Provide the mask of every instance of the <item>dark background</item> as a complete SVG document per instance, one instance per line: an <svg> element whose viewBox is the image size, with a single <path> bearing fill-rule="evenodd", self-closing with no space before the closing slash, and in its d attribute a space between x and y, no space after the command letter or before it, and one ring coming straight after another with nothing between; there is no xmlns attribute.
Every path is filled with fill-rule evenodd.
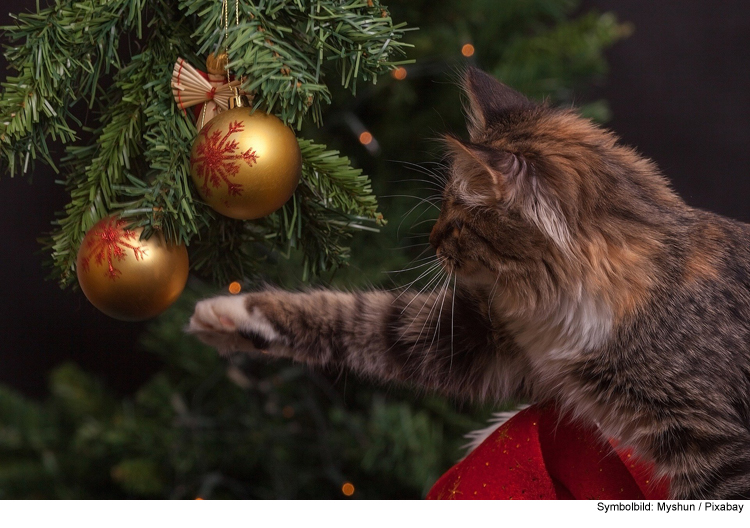
<svg viewBox="0 0 750 528"><path fill-rule="evenodd" d="M632 22L636 32L607 53L612 67L606 83L580 98L607 98L614 116L609 125L628 143L656 161L688 203L744 221L750 220L750 209L747 205L750 179L750 4L741 0L710 1L594 0L583 2L583 7L615 12L620 20ZM44 394L49 369L62 361L73 360L83 368L104 377L108 386L125 393L146 379L157 365L153 357L140 351L136 342L144 325L117 322L101 314L89 304L80 292L61 291L54 282L45 280L44 258L37 239L50 229L55 212L62 209L67 199L63 187L53 184L56 176L49 168L39 165L32 179L0 176L0 226L4 234L0 260L0 381L33 396ZM3 0L0 25L11 23L9 14L34 9L35 0ZM4 60L0 59L3 80L6 74Z"/></svg>

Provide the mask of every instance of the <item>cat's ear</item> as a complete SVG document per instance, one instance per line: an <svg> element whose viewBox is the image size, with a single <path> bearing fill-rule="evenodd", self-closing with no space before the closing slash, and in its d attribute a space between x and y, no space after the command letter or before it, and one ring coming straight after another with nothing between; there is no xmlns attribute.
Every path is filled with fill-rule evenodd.
<svg viewBox="0 0 750 528"><path fill-rule="evenodd" d="M458 139L452 136L445 136L444 141L451 159L454 173L465 200L477 204L490 205L502 199L512 198L514 190L525 176L527 165L523 158L509 152L485 147Z"/></svg>
<svg viewBox="0 0 750 528"><path fill-rule="evenodd" d="M466 110L467 116L467 126L472 140L476 140L485 129L495 121L499 120L511 112L531 108L535 105L522 94L505 85L486 73L476 68L469 68L464 75L463 86L468 102Z"/></svg>
<svg viewBox="0 0 750 528"><path fill-rule="evenodd" d="M520 212L561 249L566 250L570 247L570 232L557 194L522 155L462 141L450 136L445 136L444 141L452 161L455 188L462 201L471 206L488 207L495 207L501 204L513 204Z"/></svg>

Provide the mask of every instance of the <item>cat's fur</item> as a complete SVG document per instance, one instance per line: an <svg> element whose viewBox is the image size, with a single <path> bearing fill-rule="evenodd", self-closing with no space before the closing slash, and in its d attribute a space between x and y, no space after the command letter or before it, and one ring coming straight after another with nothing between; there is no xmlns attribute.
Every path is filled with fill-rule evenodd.
<svg viewBox="0 0 750 528"><path fill-rule="evenodd" d="M632 447L671 480L671 498L750 498L750 226L687 206L671 189L654 165L620 143L613 134L568 111L535 104L476 69L466 73L470 141L446 138L452 164L439 218L430 237L446 273L443 284L432 293L375 291L358 293L327 291L292 293L271 289L243 296L206 299L198 304L188 330L224 351L258 351L311 364L345 367L379 379L404 381L455 396L478 399L554 399L571 415L598 422L604 434Z"/></svg>

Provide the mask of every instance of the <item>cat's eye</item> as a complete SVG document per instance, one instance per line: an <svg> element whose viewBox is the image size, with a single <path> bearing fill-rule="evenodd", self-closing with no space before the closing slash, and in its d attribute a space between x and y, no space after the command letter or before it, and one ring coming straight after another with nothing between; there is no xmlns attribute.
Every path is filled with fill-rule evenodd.
<svg viewBox="0 0 750 528"><path fill-rule="evenodd" d="M454 222L454 225L452 233L454 237L459 237L462 231L463 227L463 223L459 220L458 220Z"/></svg>

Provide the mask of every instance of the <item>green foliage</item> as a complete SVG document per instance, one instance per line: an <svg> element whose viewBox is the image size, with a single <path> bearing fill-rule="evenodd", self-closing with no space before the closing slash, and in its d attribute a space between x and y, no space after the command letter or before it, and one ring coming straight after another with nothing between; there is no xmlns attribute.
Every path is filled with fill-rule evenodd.
<svg viewBox="0 0 750 528"><path fill-rule="evenodd" d="M153 325L142 344L162 358L166 366L130 398L117 398L102 387L94 378L72 365L61 366L52 374L49 400L36 404L6 389L0 389L0 498L339 498L343 482L354 482L358 498L421 497L442 471L460 456L461 433L482 423L460 415L453 406L432 396L399 403L399 389L390 396L371 396L374 388L333 373L316 372L285 364L269 365L240 356L229 362L180 331L195 298L191 295Z"/></svg>
<svg viewBox="0 0 750 528"><path fill-rule="evenodd" d="M239 7L241 24L235 24L235 1L229 0L229 30L226 42L221 42L225 35L218 29L223 23L221 3L214 0L182 0L179 7L189 15L198 14L201 21L193 35L200 46L199 53L205 53L219 46L229 48L229 67L241 77L247 76L246 89L261 94L255 107L264 106L298 128L309 111L315 123L322 123L321 105L331 103L331 93L325 82L326 72L332 64L340 73L340 84L355 93L357 80L376 82L378 76L396 66L410 61L393 61L393 55L405 45L399 42L406 30L404 23L394 25L385 6L374 0L314 1L309 0L242 2Z"/></svg>
<svg viewBox="0 0 750 528"><path fill-rule="evenodd" d="M67 143L77 139L76 129L80 123L72 111L72 106L83 98L92 108L98 95L99 78L122 64L118 53L120 37L134 30L139 38L142 30L141 12L148 2L141 0L113 0L104 7L96 0L56 0L52 6L33 14L20 14L15 16L16 26L2 28L5 36L12 44L8 46L5 55L12 68L18 71L18 75L6 78L0 103L0 161L11 174L27 172L30 168L30 161L39 156L54 166L47 142L47 137Z"/></svg>
<svg viewBox="0 0 750 528"><path fill-rule="evenodd" d="M34 14L16 16L17 26L2 28L11 44L5 53L11 68L20 73L4 82L0 103L0 165L12 175L30 172L37 156L55 166L49 140L68 145L61 165L71 198L47 244L53 256L55 275L64 286L74 281L76 253L86 231L101 218L115 212L144 227L145 238L160 230L170 242L191 244L193 268L219 283L254 274L268 253L283 254L302 247L305 276L315 276L346 263L349 253L346 244L352 233L381 218L367 178L333 153L303 139L303 183L294 197L281 211L255 222L240 222L219 216L196 197L189 175L189 152L196 133L192 120L174 104L170 85L173 63L181 56L200 66L200 55L227 48L232 73L245 79L244 88L255 93L255 108L276 114L299 130L307 116L320 126L323 106L332 101L327 76L337 80L353 93L359 81L374 83L379 76L402 63L404 24L394 24L385 7L375 0L321 0L271 1L229 0L229 7L238 9L237 19L230 13L228 30L224 28L221 1L56 0L55 4ZM125 36L137 53L120 57L120 39ZM91 110L84 123L73 107L85 101ZM215 232L239 235L228 247L225 239L214 240Z"/></svg>

